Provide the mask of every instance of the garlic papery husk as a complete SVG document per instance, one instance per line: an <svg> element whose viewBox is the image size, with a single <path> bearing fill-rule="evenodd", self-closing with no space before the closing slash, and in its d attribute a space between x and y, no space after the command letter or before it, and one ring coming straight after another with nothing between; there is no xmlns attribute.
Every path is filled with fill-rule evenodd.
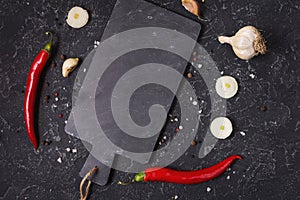
<svg viewBox="0 0 300 200"><path fill-rule="evenodd" d="M195 0L182 0L181 2L185 9L198 17L199 17L199 5L197 1Z"/></svg>
<svg viewBox="0 0 300 200"><path fill-rule="evenodd" d="M62 67L62 73L63 77L68 77L69 73L73 71L78 64L79 60L79 58L70 58L66 60L65 60Z"/></svg>
<svg viewBox="0 0 300 200"><path fill-rule="evenodd" d="M218 39L220 43L227 43L231 45L235 54L241 59L246 60L248 60L255 56L259 54L265 54L266 52L266 48L265 41L261 33L255 27L251 26L246 26L242 28L232 37L223 36L219 36Z"/></svg>

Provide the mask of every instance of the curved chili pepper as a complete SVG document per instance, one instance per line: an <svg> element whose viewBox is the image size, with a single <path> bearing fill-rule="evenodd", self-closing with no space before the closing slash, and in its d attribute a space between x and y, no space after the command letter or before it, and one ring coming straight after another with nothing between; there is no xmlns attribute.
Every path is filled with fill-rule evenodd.
<svg viewBox="0 0 300 200"><path fill-rule="evenodd" d="M27 133L29 138L35 149L39 148L38 147L38 143L37 138L35 133L34 112L35 111L34 106L35 108L36 95L38 87L40 76L45 66L48 59L49 59L53 41L53 36L51 32L46 32L47 35L51 34L51 39L39 53L34 60L32 64L27 78L26 89L24 105L24 118L26 126Z"/></svg>
<svg viewBox="0 0 300 200"><path fill-rule="evenodd" d="M181 184L195 184L211 180L212 179L217 177L227 170L227 168L237 159L242 159L242 157L238 155L233 155L220 162L217 164L207 168L193 171L178 171L170 169L164 168L151 168L147 169L143 172L136 174L136 175L133 181L135 182L148 181L154 181L174 183Z"/></svg>

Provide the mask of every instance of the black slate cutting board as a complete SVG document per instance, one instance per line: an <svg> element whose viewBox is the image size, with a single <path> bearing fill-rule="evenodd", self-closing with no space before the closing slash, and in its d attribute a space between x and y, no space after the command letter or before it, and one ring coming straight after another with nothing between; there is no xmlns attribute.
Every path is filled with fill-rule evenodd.
<svg viewBox="0 0 300 200"><path fill-rule="evenodd" d="M148 48L130 51L114 60L110 66L101 66L97 60L102 56L109 56L110 51L100 50L97 48L90 53L82 64L74 87L73 98L73 108L67 124L64 130L69 134L79 138L75 121L74 120L74 108L80 109L82 100L79 103L76 99L79 93L84 91L80 91L83 82L88 80L85 76L88 72L89 68L97 67L102 68L107 67L99 80L90 84L97 84L95 96L95 107L98 120L104 133L109 140L117 146L130 152L144 153L150 152L146 158L142 159L136 158L134 160L144 163L149 159L158 137L159 132L148 138L139 138L133 137L123 132L115 122L112 113L106 111L109 110L113 90L116 83L125 73L140 65L151 63L157 63L166 65L174 69L183 74L187 65L187 61L175 54L158 49ZM128 30L147 27L156 27L174 30L183 33L187 35L196 41L199 35L201 27L199 23L184 17L148 2L140 0L118 0L112 13L102 37L101 42L115 35ZM135 91L131 99L129 108L132 119L141 126L146 126L149 122L148 110L152 104L159 104L168 112L174 99L174 94L167 89L157 84L147 84ZM92 168L97 165L100 169L101 173L96 174L92 181L98 184L102 185L106 184L109 176L110 168L114 159L114 152L106 152L105 165L98 161L91 153L80 173L82 177ZM190 54L192 53L194 46L190 44L189 48L183 47ZM157 125L160 131L164 125L163 121ZM173 83L176 89L182 80L178 79L177 83ZM172 41L177 38L167 38ZM87 70L87 73L82 72Z"/></svg>

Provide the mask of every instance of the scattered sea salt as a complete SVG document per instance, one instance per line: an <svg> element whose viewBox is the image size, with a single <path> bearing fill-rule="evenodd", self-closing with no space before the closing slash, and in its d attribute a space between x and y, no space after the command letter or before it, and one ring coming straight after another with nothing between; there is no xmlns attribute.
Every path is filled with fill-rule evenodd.
<svg viewBox="0 0 300 200"><path fill-rule="evenodd" d="M77 149L72 149L72 153L77 153Z"/></svg>
<svg viewBox="0 0 300 200"><path fill-rule="evenodd" d="M197 105L198 103L198 102L194 100L193 103L193 105Z"/></svg>
<svg viewBox="0 0 300 200"><path fill-rule="evenodd" d="M211 188L209 187L207 187L206 191L209 192L211 191Z"/></svg>
<svg viewBox="0 0 300 200"><path fill-rule="evenodd" d="M177 117L176 118L175 116L174 121L178 122L179 121Z"/></svg>
<svg viewBox="0 0 300 200"><path fill-rule="evenodd" d="M178 195L175 195L174 198L175 200L178 199Z"/></svg>
<svg viewBox="0 0 300 200"><path fill-rule="evenodd" d="M230 178L230 176L227 176L226 179L229 180Z"/></svg>
<svg viewBox="0 0 300 200"><path fill-rule="evenodd" d="M58 163L62 163L62 160L60 156L57 160Z"/></svg>
<svg viewBox="0 0 300 200"><path fill-rule="evenodd" d="M202 68L202 64L198 64L198 68Z"/></svg>
<svg viewBox="0 0 300 200"><path fill-rule="evenodd" d="M70 148L66 148L66 151L69 152L72 150Z"/></svg>
<svg viewBox="0 0 300 200"><path fill-rule="evenodd" d="M242 131L239 133L243 136L247 135L246 134L246 133Z"/></svg>
<svg viewBox="0 0 300 200"><path fill-rule="evenodd" d="M253 74L248 75L253 79L255 78L255 75Z"/></svg>
<svg viewBox="0 0 300 200"><path fill-rule="evenodd" d="M58 101L60 99L57 97L56 96L55 101Z"/></svg>
<svg viewBox="0 0 300 200"><path fill-rule="evenodd" d="M183 126L180 125L179 128L181 131L183 128Z"/></svg>

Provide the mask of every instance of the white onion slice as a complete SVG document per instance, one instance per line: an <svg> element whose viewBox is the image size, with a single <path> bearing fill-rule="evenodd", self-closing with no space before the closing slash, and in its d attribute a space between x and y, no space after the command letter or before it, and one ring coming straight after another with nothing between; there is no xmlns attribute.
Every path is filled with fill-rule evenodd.
<svg viewBox="0 0 300 200"><path fill-rule="evenodd" d="M232 124L230 120L228 118L224 117L218 117L213 120L210 125L210 130L211 132L216 138L221 139L225 139L230 136L233 130Z"/></svg>
<svg viewBox="0 0 300 200"><path fill-rule="evenodd" d="M217 79L215 88L218 95L223 98L228 99L232 97L237 93L238 89L238 84L236 80L233 77L229 76L223 76L218 79Z"/></svg>
<svg viewBox="0 0 300 200"><path fill-rule="evenodd" d="M87 24L89 17L88 12L82 8L77 6L76 6L72 8L71 9L68 13L67 21L66 19L68 25L74 28L81 28Z"/></svg>

